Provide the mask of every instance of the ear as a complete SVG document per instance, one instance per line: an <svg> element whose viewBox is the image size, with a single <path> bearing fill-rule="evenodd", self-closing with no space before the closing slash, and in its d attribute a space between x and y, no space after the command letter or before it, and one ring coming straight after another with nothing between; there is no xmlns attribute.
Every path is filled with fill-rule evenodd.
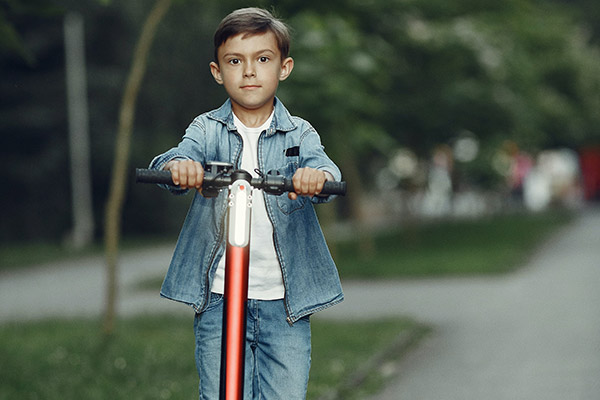
<svg viewBox="0 0 600 400"><path fill-rule="evenodd" d="M294 65L294 61L291 57L287 57L287 58L283 60L281 66L281 70L279 80L282 81L286 79L291 73L293 69Z"/></svg>
<svg viewBox="0 0 600 400"><path fill-rule="evenodd" d="M219 65L215 62L211 62L209 66L210 66L210 70L213 77L218 84L222 85L223 81Z"/></svg>

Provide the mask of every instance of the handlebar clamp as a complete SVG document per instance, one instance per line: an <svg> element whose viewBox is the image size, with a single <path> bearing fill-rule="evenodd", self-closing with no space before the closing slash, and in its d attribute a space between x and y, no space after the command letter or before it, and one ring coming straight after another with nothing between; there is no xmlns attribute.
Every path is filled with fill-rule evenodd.
<svg viewBox="0 0 600 400"><path fill-rule="evenodd" d="M215 185L212 185L216 177L230 174L233 170L233 164L225 162L211 161L206 163L204 179L204 183L202 191L202 195L207 198L212 198L217 197L221 189L221 188Z"/></svg>

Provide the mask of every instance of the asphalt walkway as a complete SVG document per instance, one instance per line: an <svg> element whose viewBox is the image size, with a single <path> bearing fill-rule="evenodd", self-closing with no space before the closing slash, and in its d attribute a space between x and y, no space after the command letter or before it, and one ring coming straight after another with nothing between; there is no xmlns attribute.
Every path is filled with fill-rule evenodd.
<svg viewBox="0 0 600 400"><path fill-rule="evenodd" d="M21 321L57 317L95 317L103 314L106 282L105 261L102 256L71 260L64 262L41 265L33 268L0 271L0 321ZM177 303L161 299L157 291L140 290L137 284L148 279L158 279L163 276L168 266L174 246L160 246L139 251L124 252L120 257L118 273L119 290L117 307L119 314L125 316L144 313L164 312L185 313L193 315L192 309Z"/></svg>
<svg viewBox="0 0 600 400"><path fill-rule="evenodd" d="M391 282L365 282L345 283L346 301L322 316L335 318L373 318L397 315L409 315L434 327L434 334L395 366L395 378L389 386L373 400L600 400L600 209L587 210L574 224L565 229L540 248L523 269L513 274L492 278L441 279Z"/></svg>
<svg viewBox="0 0 600 400"><path fill-rule="evenodd" d="M319 314L319 318L361 319L408 315L433 327L434 331L418 348L408 354L395 368L394 377L384 391L371 400L559 400L600 400L600 209L589 209L580 218L541 247L525 266L517 272L501 277L412 280L377 282L344 282L346 302ZM98 257L20 270L0 272L0 323L55 317L97 316L102 314L105 280L103 259ZM121 315L161 312L193 314L190 308L159 298L158 293L139 290L135 284L141 280L163 276L173 246L163 246L140 252L126 253L121 257L119 311Z"/></svg>

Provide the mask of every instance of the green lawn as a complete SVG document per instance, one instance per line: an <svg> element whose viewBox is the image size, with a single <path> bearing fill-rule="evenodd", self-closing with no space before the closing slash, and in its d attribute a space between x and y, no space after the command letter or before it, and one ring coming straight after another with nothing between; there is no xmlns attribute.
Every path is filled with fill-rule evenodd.
<svg viewBox="0 0 600 400"><path fill-rule="evenodd" d="M117 333L108 340L101 335L99 322L84 320L59 321L55 320L20 324L0 325L0 399L91 400L107 400L192 399L197 397L197 375L194 362L194 343L192 321L186 318L161 317L119 320ZM387 346L403 333L416 340L425 332L424 328L409 320L388 320L357 323L345 322L328 322L317 319L313 323L313 355L308 399L316 399L331 391L361 393L354 386L361 382L347 379L365 367L365 361L374 354L382 354L398 358L399 354L388 354ZM377 370L362 371L368 381L375 382L375 387L381 380ZM343 396L348 399L357 397Z"/></svg>
<svg viewBox="0 0 600 400"><path fill-rule="evenodd" d="M376 235L371 243L371 247L358 245L357 241L349 241L337 244L334 249L336 261L342 277L346 279L369 278L382 279L410 277L487 274L494 274L508 272L520 266L531 254L533 249L551 234L572 220L573 216L566 212L551 212L540 214L525 214L503 215L473 220L450 221L415 224Z"/></svg>
<svg viewBox="0 0 600 400"><path fill-rule="evenodd" d="M78 259L93 256L103 257L104 248L101 243L95 243L83 249L74 249L64 246L59 243L47 242L27 242L25 243L0 243L0 270L5 269L12 269L25 268L32 265L39 265L47 263L59 262L62 260ZM163 238L149 237L151 238L125 238L121 243L121 251L137 250L173 242L176 238L171 238L168 241Z"/></svg>

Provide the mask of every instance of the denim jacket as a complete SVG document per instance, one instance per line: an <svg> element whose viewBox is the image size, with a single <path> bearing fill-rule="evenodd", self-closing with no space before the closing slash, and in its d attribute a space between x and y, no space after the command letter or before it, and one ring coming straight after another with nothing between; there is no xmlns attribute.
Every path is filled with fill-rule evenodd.
<svg viewBox="0 0 600 400"><path fill-rule="evenodd" d="M292 324L299 319L343 301L343 294L337 270L327 246L312 204L331 200L334 196L309 198L301 196L292 201L284 194L279 196L263 194L268 215L274 227L274 245L281 267L285 292L285 302L288 323ZM213 278L220 259L225 253L226 190L216 197L208 199L196 192L180 234L171 263L161 289L161 296L191 305L198 314L207 306ZM275 112L270 128L261 134L258 145L258 157L259 169L264 173L275 170L290 180L297 168L309 167L330 172L337 182L341 179L341 173L324 151L318 134L309 123L300 118L291 116L282 103L275 98ZM187 129L180 144L151 161L150 168L159 170L168 162L176 158L184 158L199 161L205 166L208 161L230 162L237 168L241 163L242 140L234 125L230 99L219 108L196 117ZM168 187L175 195L187 192L178 188Z"/></svg>

